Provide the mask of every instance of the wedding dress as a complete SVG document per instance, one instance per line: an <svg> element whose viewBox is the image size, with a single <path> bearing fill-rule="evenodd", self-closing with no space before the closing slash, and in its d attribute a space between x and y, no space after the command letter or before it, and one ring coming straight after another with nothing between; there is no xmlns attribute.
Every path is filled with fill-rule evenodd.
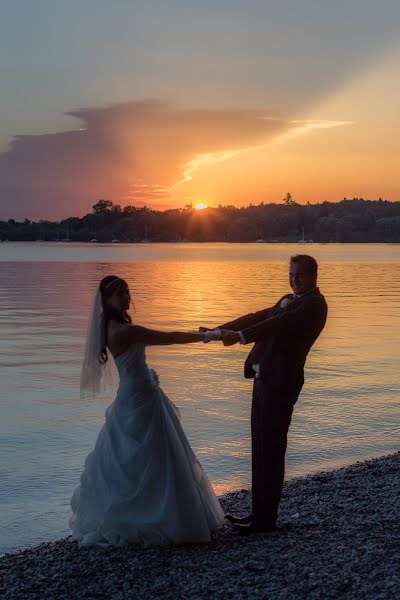
<svg viewBox="0 0 400 600"><path fill-rule="evenodd" d="M138 543L144 545L159 545L209 542L212 532L224 524L224 513L207 477L190 446L181 426L177 409L160 388L146 362L144 343L135 343L115 360L121 380L116 398L106 411L106 421L100 432L93 452L87 457L79 486L75 491L71 500L72 515L70 522L73 538L83 545L119 545L127 543Z"/></svg>

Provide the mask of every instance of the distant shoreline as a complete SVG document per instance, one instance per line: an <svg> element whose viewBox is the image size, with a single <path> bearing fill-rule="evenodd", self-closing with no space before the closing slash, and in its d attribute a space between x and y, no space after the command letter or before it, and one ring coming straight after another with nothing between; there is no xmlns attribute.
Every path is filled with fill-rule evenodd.
<svg viewBox="0 0 400 600"><path fill-rule="evenodd" d="M356 463L348 466L285 481L279 520L280 528L276 533L239 538L230 527L224 528L210 544L181 547L144 549L133 546L102 549L95 547L80 548L68 538L3 556L0 560L0 574L3 578L3 598L31 597L29 598L60 597L78 598L83 592L97 598L132 597L140 598L159 596L167 598L205 596L210 592L216 597L248 597L345 598L366 597L393 598L400 582L397 569L400 556L400 535L398 527L398 496L400 485L400 452ZM250 510L251 492L243 490L224 495L221 499L225 512L244 514Z"/></svg>
<svg viewBox="0 0 400 600"><path fill-rule="evenodd" d="M116 247L120 246L135 245L140 247L146 245L159 245L163 244L176 245L198 244L200 245L215 244L238 245L250 245L254 244L261 245L293 245L297 247L306 246L331 245L337 246L340 245L353 245L357 246L364 245L399 245L400 241L361 241L357 242L351 241L347 242L337 241L316 242L276 241L224 241L220 240L216 241L193 241L189 240L184 242L174 241L148 241L144 242L134 241L118 242L117 244L110 242L95 242L76 241L36 240L0 240L0 244L45 244L62 246L77 245L89 245L93 247L100 246Z"/></svg>
<svg viewBox="0 0 400 600"><path fill-rule="evenodd" d="M298 204L288 193L281 203L258 204L238 207L232 205L212 207L202 206L201 211L189 204L182 208L159 210L131 205L122 206L110 200L98 200L92 207L92 212L81 216L71 216L58 221L40 220L35 222L26 218L20 221L14 219L0 220L0 240L21 241L72 241L98 243L194 242L219 242L316 243L373 243L400 242L400 201L391 202L380 198L376 200L366 200L362 198L344 199L338 202L329 202Z"/></svg>

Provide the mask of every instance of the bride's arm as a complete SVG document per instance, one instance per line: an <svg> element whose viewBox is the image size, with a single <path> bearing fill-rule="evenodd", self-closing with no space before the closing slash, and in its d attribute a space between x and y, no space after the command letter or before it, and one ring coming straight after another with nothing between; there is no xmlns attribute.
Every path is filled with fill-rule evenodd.
<svg viewBox="0 0 400 600"><path fill-rule="evenodd" d="M200 332L189 332L177 331L167 332L151 329L136 325L127 325L120 328L120 329L116 335L118 338L118 342L122 344L142 343L146 345L160 345L183 344L199 342L204 340L204 333Z"/></svg>

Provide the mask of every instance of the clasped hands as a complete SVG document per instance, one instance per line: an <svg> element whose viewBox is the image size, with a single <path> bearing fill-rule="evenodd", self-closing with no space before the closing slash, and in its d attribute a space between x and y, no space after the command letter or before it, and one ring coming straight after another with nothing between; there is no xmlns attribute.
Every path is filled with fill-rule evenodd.
<svg viewBox="0 0 400 600"><path fill-rule="evenodd" d="M239 333L229 330L215 330L204 327L200 327L199 331L205 333L204 342L205 343L212 341L222 341L224 346L230 346L240 342L240 338Z"/></svg>

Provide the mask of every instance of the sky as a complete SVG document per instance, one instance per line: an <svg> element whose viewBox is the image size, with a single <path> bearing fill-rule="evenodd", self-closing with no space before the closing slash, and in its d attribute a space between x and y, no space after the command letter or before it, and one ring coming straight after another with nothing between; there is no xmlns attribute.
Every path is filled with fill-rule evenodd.
<svg viewBox="0 0 400 600"><path fill-rule="evenodd" d="M98 199L159 209L178 208L190 203L246 205L263 202L280 202L288 192L300 203L358 197L400 200L399 158L400 102L400 2L396 0L211 0L68 0L0 0L0 219L56 219L87 214Z"/></svg>

